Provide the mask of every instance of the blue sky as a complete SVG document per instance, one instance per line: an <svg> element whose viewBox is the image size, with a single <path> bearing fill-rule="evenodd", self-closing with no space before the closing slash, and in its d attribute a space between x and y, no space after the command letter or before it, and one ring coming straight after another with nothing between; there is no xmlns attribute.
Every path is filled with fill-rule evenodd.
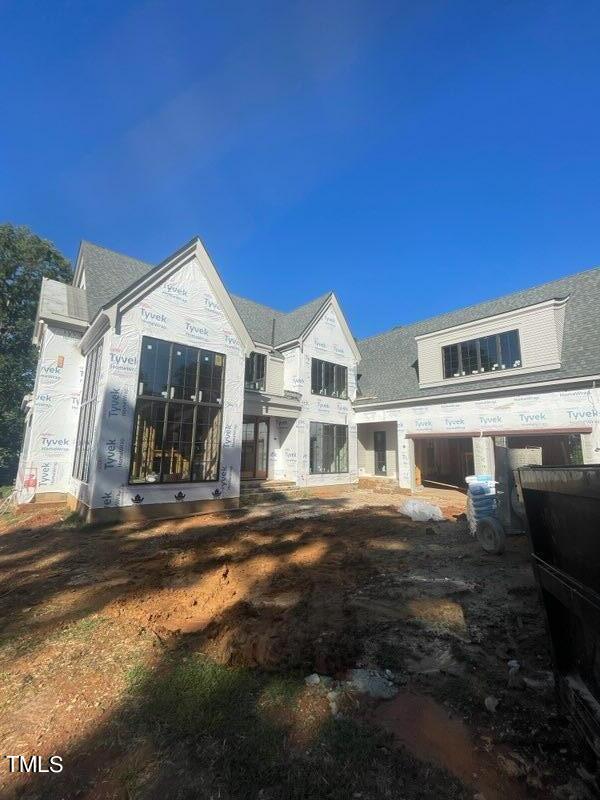
<svg viewBox="0 0 600 800"><path fill-rule="evenodd" d="M333 288L359 337L600 264L600 4L591 2L353 2L109 2L8 2L0 0L0 79L3 119L0 129L0 219L31 226L73 259L82 238L155 263L198 233L231 291L285 310Z"/></svg>

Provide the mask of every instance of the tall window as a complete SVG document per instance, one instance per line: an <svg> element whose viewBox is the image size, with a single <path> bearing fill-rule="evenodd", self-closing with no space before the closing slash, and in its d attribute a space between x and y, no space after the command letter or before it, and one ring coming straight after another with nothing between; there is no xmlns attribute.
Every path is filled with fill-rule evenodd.
<svg viewBox="0 0 600 800"><path fill-rule="evenodd" d="M79 419L72 476L85 483L88 483L92 441L95 424L98 390L98 382L102 357L103 344L101 340L86 356L84 379L80 406Z"/></svg>
<svg viewBox="0 0 600 800"><path fill-rule="evenodd" d="M135 412L130 479L130 483L154 483L215 481L218 477L225 365L225 356L211 351L185 346L143 336L137 399Z"/></svg>
<svg viewBox="0 0 600 800"><path fill-rule="evenodd" d="M245 371L245 388L253 390L265 391L266 355L257 352L253 352L246 358Z"/></svg>
<svg viewBox="0 0 600 800"><path fill-rule="evenodd" d="M311 392L315 394L343 399L347 399L347 367L313 358L311 366Z"/></svg>
<svg viewBox="0 0 600 800"><path fill-rule="evenodd" d="M444 378L454 378L521 367L520 343L518 329L499 334L482 337L451 345L442 347L443 359Z"/></svg>
<svg viewBox="0 0 600 800"><path fill-rule="evenodd" d="M348 472L348 426L337 425L315 422L310 422L310 474L320 474L343 473Z"/></svg>

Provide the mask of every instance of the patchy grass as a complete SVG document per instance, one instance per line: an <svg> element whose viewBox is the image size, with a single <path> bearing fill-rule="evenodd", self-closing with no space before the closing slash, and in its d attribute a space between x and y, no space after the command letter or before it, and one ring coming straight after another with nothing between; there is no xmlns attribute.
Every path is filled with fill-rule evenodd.
<svg viewBox="0 0 600 800"><path fill-rule="evenodd" d="M129 672L129 686L135 709L136 736L153 741L151 764L171 765L188 762L188 770L202 776L203 796L303 800L318 798L345 800L352 797L395 798L411 787L406 796L457 798L464 796L457 783L432 767L424 778L422 770L405 752L391 749L388 736L379 729L358 720L331 717L329 713L317 718L309 740L303 739L301 747L294 740L294 726L306 698L304 684L299 676L265 674L247 669L233 669L216 664L203 656L177 657L159 674L138 666ZM129 770L125 785L132 797L136 797L136 776ZM145 776L143 793L150 791ZM136 763L138 775L146 770Z"/></svg>

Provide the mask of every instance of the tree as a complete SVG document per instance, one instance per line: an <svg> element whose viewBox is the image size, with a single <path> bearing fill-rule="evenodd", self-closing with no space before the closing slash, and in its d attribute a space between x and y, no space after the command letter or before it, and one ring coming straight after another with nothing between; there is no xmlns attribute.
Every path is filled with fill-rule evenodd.
<svg viewBox="0 0 600 800"><path fill-rule="evenodd" d="M69 282L72 277L70 264L52 243L37 236L26 227L5 223L0 225L0 485L12 482L16 473L23 432L23 415L20 409L23 396L33 388L37 357L36 351L31 342L41 283L43 277Z"/></svg>

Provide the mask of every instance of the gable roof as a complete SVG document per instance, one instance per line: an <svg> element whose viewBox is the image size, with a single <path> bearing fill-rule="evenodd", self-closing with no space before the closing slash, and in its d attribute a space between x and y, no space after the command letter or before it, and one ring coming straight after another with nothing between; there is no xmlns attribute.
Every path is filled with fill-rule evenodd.
<svg viewBox="0 0 600 800"><path fill-rule="evenodd" d="M331 296L331 291L289 312L282 312L256 302L235 295L231 295L232 300L255 342L277 346L298 339Z"/></svg>
<svg viewBox="0 0 600 800"><path fill-rule="evenodd" d="M77 261L76 279L83 270L85 274L85 293L87 297L88 319L92 321L100 309L106 306L143 278L155 266L86 241L82 241ZM300 336L331 295L329 292L289 312L281 312L264 305L236 295L229 295L237 312L255 342L276 346L295 339Z"/></svg>
<svg viewBox="0 0 600 800"><path fill-rule="evenodd" d="M78 268L76 276L82 266L85 276L85 290L87 298L87 308L90 321L94 318L97 312L125 289L152 269L152 265L94 244L82 240L77 261Z"/></svg>
<svg viewBox="0 0 600 800"><path fill-rule="evenodd" d="M285 315L281 312L267 306L239 296L231 294L231 299L255 342L271 345L273 337L273 321L276 325L278 320Z"/></svg>
<svg viewBox="0 0 600 800"><path fill-rule="evenodd" d="M484 388L505 387L548 380L578 377L600 373L600 338L597 334L600 320L600 267L455 311L446 313L358 341L358 346L362 356L359 403L392 401L427 396L457 394ZM420 389L418 380L416 336L474 321L548 300L567 298L561 364L561 369L525 374L503 374L497 379L488 378L467 383Z"/></svg>

